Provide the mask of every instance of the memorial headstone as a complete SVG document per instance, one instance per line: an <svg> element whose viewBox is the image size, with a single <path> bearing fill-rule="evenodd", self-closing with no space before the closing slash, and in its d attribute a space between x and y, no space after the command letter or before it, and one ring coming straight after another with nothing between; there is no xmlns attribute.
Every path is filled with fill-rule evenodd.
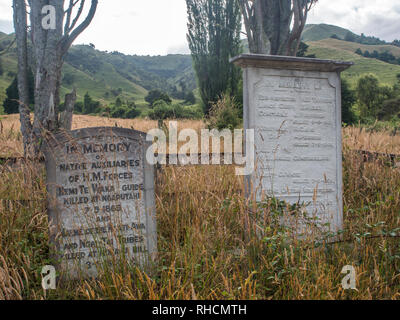
<svg viewBox="0 0 400 320"><path fill-rule="evenodd" d="M244 68L244 129L255 129L256 169L253 175L247 179L254 191L258 202L267 196L274 197L292 204L304 204L307 214L318 219L320 224L329 225L331 231L336 231L342 228L343 222L342 183L342 145L341 122L341 91L340 72L350 67L352 63L316 59L250 54L245 54L232 59L232 62Z"/></svg>
<svg viewBox="0 0 400 320"><path fill-rule="evenodd" d="M121 264L131 263L146 268L155 256L157 249L154 185L154 168L146 162L146 153L151 144L147 142L145 133L127 129L102 127L84 129L51 135L46 138L45 157L46 161L50 234L51 243L57 263L57 267L63 278L89 278L98 276L100 271Z"/></svg>

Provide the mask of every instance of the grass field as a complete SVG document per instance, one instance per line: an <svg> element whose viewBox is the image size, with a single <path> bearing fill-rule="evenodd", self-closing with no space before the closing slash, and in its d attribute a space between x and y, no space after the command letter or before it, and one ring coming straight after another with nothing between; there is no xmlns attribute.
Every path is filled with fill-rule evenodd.
<svg viewBox="0 0 400 320"><path fill-rule="evenodd" d="M258 206L245 200L243 196L243 181L234 175L234 168L230 166L168 167L159 172L156 192L159 250L157 270L151 275L133 267L126 267L121 270L110 269L98 280L70 283L54 291L44 292L41 287L40 269L49 262L47 214L44 201L46 197L43 171L34 164L25 162L18 170L5 166L0 167L0 198L22 201L0 201L0 299L400 299L400 170L384 165L379 162L364 163L360 157L349 151L354 148L386 152L400 152L400 139L387 133L370 133L358 128L346 128L344 132L344 213L345 229L342 235L343 240L336 243L319 243L312 239L295 239L290 229L284 228L277 222L282 215L296 213L281 208L272 199ZM156 126L155 122L139 120L119 120L79 116L74 119L74 127L109 125L119 125L145 131ZM3 119L0 148L21 152L16 118ZM341 269L347 265L355 266L357 274L357 290L343 290ZM180 128L188 127L203 128L203 122L186 121L180 123Z"/></svg>
<svg viewBox="0 0 400 320"><path fill-rule="evenodd" d="M358 78L362 75L368 73L374 73L382 83L385 83L391 85L395 84L397 80L396 75L400 73L400 65L392 65L376 59L366 58L355 53L356 49L368 50L371 52L375 50L381 52L387 49L396 56L400 56L400 48L392 46L376 46L372 45L368 46L364 46L357 43L348 42L334 39L326 39L324 40L306 42L310 46L307 54L314 54L321 59L330 59L354 62L354 66L344 72L343 73L343 77L351 82L354 86Z"/></svg>
<svg viewBox="0 0 400 320"><path fill-rule="evenodd" d="M350 30L342 28L337 26L325 24L307 24L303 32L302 36L302 40L305 41L317 41L330 38L334 34L342 39L344 39L346 35Z"/></svg>

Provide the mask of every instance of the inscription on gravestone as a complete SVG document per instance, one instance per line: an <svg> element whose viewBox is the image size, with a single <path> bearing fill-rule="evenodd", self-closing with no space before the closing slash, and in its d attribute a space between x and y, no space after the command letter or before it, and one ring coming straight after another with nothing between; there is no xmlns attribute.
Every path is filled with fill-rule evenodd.
<svg viewBox="0 0 400 320"><path fill-rule="evenodd" d="M307 203L307 212L318 217L321 223L329 223L332 232L342 228L343 214L342 191L341 91L340 72L353 64L324 60L247 54L237 57L232 61L244 68L244 129L255 129L256 171L250 178L253 187L258 188L257 199L261 200L263 196L274 196L289 203Z"/></svg>
<svg viewBox="0 0 400 320"><path fill-rule="evenodd" d="M155 255L157 250L154 190L154 168L147 163L145 155L150 145L146 140L146 134L137 131L119 128L107 128L103 127L77 130L67 133L60 133L47 139L45 155L46 161L50 226L50 234L61 272L70 278L85 277L96 277L100 270L105 270L109 267L118 263L134 263L144 267Z"/></svg>

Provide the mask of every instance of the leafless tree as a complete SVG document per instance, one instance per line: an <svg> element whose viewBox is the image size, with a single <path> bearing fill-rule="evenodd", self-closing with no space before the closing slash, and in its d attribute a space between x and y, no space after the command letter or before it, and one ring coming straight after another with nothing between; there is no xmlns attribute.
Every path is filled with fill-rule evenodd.
<svg viewBox="0 0 400 320"><path fill-rule="evenodd" d="M59 113L60 97L61 73L65 55L74 41L89 25L93 19L98 5L98 0L90 0L90 7L86 16L82 17L85 7L86 0L13 0L14 18L18 57L18 85L20 101L20 114L21 128L26 156L37 156L40 149L39 143L44 132L57 130L63 128L67 130L71 130L73 108L76 100L76 90L65 96L65 109L64 113ZM35 97L34 122L30 120L28 85L28 70L32 67L35 80ZM28 37L30 37L33 49L32 66L28 64Z"/></svg>
<svg viewBox="0 0 400 320"><path fill-rule="evenodd" d="M240 4L241 10L243 15L249 44L250 53L279 55L296 56L301 39L301 35L304 29L309 12L317 0L238 0Z"/></svg>

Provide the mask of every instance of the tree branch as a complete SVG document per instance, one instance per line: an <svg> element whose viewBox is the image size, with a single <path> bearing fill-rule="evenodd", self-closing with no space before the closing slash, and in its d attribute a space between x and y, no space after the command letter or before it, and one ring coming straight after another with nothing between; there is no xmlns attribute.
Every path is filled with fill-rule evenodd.
<svg viewBox="0 0 400 320"><path fill-rule="evenodd" d="M64 34L60 44L61 46L61 51L63 56L68 50L77 37L89 26L95 15L98 3L98 0L91 0L91 7L87 16L83 22L74 30L73 30L71 34ZM82 3L83 3L84 0L82 0ZM81 5L82 8L82 4Z"/></svg>
<svg viewBox="0 0 400 320"><path fill-rule="evenodd" d="M66 12L65 11L66 16L66 20L64 28L64 32L68 33L68 29L70 25L71 16L73 8L73 2L74 4L73 0L70 0L70 3L68 8Z"/></svg>
<svg viewBox="0 0 400 320"><path fill-rule="evenodd" d="M65 34L67 35L75 26L79 19L83 11L85 3L85 0L81 0L77 0L74 5L74 6L80 1L81 1L81 4L75 17L71 25L69 26L68 27L64 33Z"/></svg>

